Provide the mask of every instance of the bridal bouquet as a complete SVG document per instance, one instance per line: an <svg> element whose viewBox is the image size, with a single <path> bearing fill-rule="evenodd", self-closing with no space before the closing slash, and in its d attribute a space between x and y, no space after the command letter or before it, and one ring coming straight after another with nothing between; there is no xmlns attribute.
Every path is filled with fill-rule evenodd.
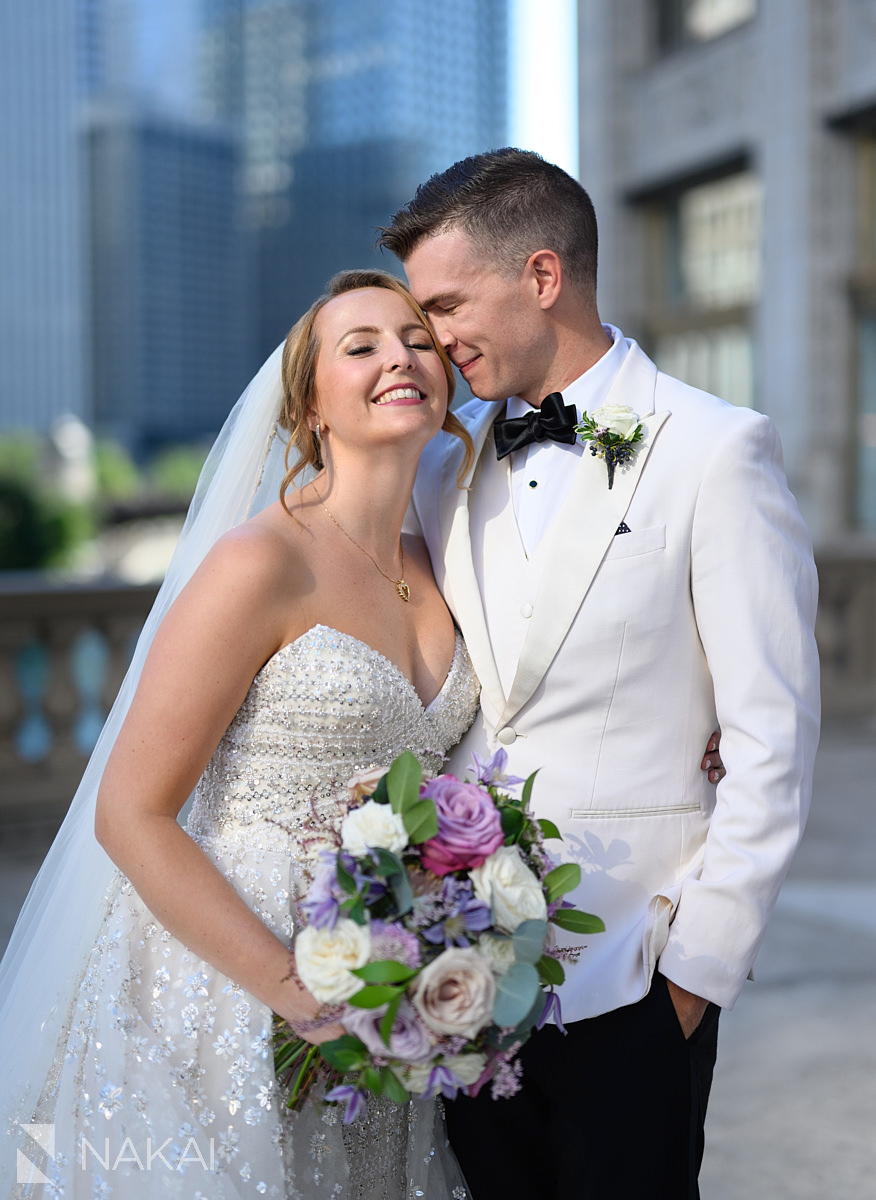
<svg viewBox="0 0 876 1200"><path fill-rule="evenodd" d="M426 780L417 759L406 751L388 769L351 780L349 808L341 826L339 847L322 850L311 887L299 906L307 922L295 943L295 968L301 981L324 1006L323 1022L338 1021L347 1032L339 1039L314 1047L282 1023L275 1036L275 1063L292 1108L318 1075L327 1082L326 1100L345 1102L344 1122L351 1122L364 1108L368 1091L402 1103L411 1095L474 1095L489 1082L493 1098L512 1095L519 1086L518 1049L551 1016L562 1029L557 986L564 981L562 959L571 953L555 949L552 926L582 934L602 931L601 919L575 909L561 898L580 883L580 868L574 864L551 865L543 841L561 836L551 821L534 819L527 809L534 775L525 781L503 774L507 756L502 749L485 764L475 759L476 783L445 774ZM505 790L524 783L519 799Z"/></svg>

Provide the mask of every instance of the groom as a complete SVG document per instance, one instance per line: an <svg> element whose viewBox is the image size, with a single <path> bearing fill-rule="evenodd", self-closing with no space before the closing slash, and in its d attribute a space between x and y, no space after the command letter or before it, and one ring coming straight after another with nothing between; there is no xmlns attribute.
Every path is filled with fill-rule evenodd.
<svg viewBox="0 0 876 1200"><path fill-rule="evenodd" d="M466 638L482 687L481 714L450 765L462 773L472 754L508 750L508 772L522 777L537 769L533 809L560 827L562 858L580 863L583 881L572 901L605 920L606 932L586 939L561 934L561 944L573 947L561 996L568 1037L549 1024L524 1047L524 1087L512 1100L462 1099L448 1106L449 1134L476 1199L688 1200L697 1196L705 1111L716 1051L718 1010L734 1004L749 973L806 816L818 727L817 661L813 633L816 581L809 539L784 475L778 438L768 418L723 402L660 373L635 343L601 322L596 305L596 221L587 192L561 170L530 153L507 148L466 159L426 182L383 232L380 241L403 261L411 287L476 399L458 412L475 441L476 464L461 490L456 481L461 451L455 438L432 442L421 464L413 502L441 588ZM587 415L628 435L630 455L612 471L570 429ZM699 770L700 749L718 723L727 778L714 790Z"/></svg>

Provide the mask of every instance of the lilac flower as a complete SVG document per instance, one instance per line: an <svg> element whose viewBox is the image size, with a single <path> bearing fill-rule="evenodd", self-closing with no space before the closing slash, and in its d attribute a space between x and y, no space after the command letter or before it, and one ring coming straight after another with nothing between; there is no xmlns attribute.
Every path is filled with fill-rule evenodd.
<svg viewBox="0 0 876 1200"><path fill-rule="evenodd" d="M436 1065L430 1073L426 1089L423 1094L423 1099L430 1099L440 1092L446 1099L455 1099L459 1089L465 1086L462 1079L446 1066Z"/></svg>
<svg viewBox="0 0 876 1200"><path fill-rule="evenodd" d="M501 1062L497 1067L491 1083L491 1096L493 1100L509 1098L521 1090L523 1067L519 1060L514 1060Z"/></svg>
<svg viewBox="0 0 876 1200"><path fill-rule="evenodd" d="M507 761L507 752L504 748L500 748L484 763L476 753L472 754L472 762L469 767L476 772L476 777L479 782L487 786L500 786L509 787L526 782L523 778L504 774Z"/></svg>
<svg viewBox="0 0 876 1200"><path fill-rule="evenodd" d="M348 1083L334 1088L326 1094L325 1100L345 1103L346 1107L343 1118L343 1124L351 1124L358 1116L366 1111L367 1105L365 1093Z"/></svg>
<svg viewBox="0 0 876 1200"><path fill-rule="evenodd" d="M467 934L481 932L489 928L491 921L490 906L474 897L470 882L458 880L449 875L444 877L441 901L443 918L423 932L424 939L434 945L468 947L472 943Z"/></svg>
<svg viewBox="0 0 876 1200"><path fill-rule="evenodd" d="M421 966L421 953L420 944L416 934L408 930L400 922L386 923L373 918L370 926L372 938L371 961L393 960L413 968Z"/></svg>
<svg viewBox="0 0 876 1200"><path fill-rule="evenodd" d="M561 1007L559 994L553 991L546 993L544 1006L541 1014L536 1024L536 1029L541 1030L548 1020L552 1018L558 1030L565 1036L567 1032L562 1021Z"/></svg>
<svg viewBox="0 0 876 1200"><path fill-rule="evenodd" d="M313 881L306 896L299 905L309 924L317 928L334 929L340 912L340 903L346 897L337 880L337 857L334 851L325 850L320 853L320 865L314 874Z"/></svg>

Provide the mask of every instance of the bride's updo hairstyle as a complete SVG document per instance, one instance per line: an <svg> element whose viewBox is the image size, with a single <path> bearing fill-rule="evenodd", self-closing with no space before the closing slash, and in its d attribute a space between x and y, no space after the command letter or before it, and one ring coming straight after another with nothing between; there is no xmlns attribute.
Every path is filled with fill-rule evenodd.
<svg viewBox="0 0 876 1200"><path fill-rule="evenodd" d="M318 314L329 301L350 292L371 288L379 288L393 291L403 299L428 335L441 361L448 384L448 409L441 430L461 439L465 453L457 479L464 477L474 458L473 444L467 431L449 408L456 387L452 365L443 347L439 344L429 323L406 286L395 276L378 269L357 269L340 272L331 279L327 289L295 324L286 338L282 359L283 405L279 425L290 433L285 458L287 473L281 485L280 500L287 509L285 494L300 473L309 467L315 471L322 470L323 464L319 437L310 427L310 420L317 407L316 370L320 342L314 326ZM295 450L298 454L297 460L290 467L290 457Z"/></svg>

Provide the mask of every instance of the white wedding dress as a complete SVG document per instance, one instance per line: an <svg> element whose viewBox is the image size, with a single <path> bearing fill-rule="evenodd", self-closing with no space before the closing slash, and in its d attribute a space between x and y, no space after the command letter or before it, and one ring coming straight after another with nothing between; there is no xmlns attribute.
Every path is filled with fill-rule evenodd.
<svg viewBox="0 0 876 1200"><path fill-rule="evenodd" d="M11 1195L85 1200L172 1197L196 1200L268 1197L353 1200L460 1200L467 1195L433 1103L370 1103L368 1117L345 1128L340 1109L308 1104L299 1114L286 1115L274 1078L270 1010L181 944L148 911L128 880L118 872L106 897L103 926L78 978L70 980L70 1007L49 1079L33 1079L17 1120L32 1127L30 1141L19 1126L9 1131L47 1182L14 1186ZM186 829L258 916L290 945L296 924L295 899L307 877L309 855L327 830L338 828L349 776L375 765L386 766L403 750L412 750L430 773L441 771L444 757L474 719L478 697L477 681L459 634L449 674L436 698L425 708L411 683L392 662L356 638L319 625L276 653L260 671L197 786Z"/></svg>

